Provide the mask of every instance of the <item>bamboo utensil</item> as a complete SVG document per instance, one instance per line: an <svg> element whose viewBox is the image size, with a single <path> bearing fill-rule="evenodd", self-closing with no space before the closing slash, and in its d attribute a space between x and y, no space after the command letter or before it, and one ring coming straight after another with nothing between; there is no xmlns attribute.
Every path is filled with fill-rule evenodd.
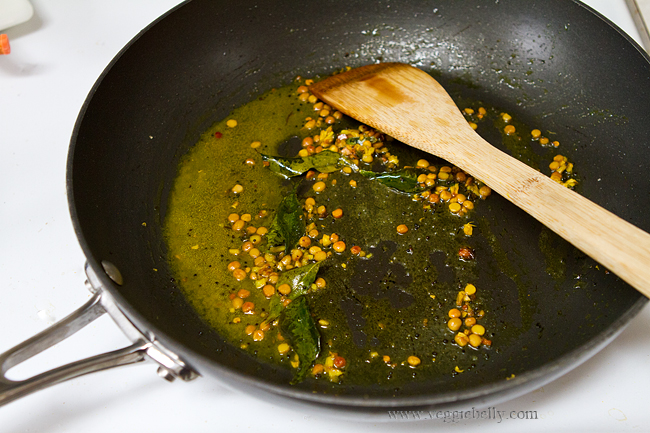
<svg viewBox="0 0 650 433"><path fill-rule="evenodd" d="M471 174L613 272L644 295L650 298L650 235L587 199L494 147L478 135L470 126L452 99L438 82L425 72L409 65L400 63L382 63L358 68L331 77L310 86L310 91L322 100L354 118L392 136L409 145L442 158Z"/></svg>

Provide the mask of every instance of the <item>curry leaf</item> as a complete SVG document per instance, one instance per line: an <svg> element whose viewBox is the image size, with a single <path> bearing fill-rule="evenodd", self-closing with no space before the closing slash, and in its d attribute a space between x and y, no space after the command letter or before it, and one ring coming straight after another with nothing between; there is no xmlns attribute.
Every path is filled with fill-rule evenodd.
<svg viewBox="0 0 650 433"><path fill-rule="evenodd" d="M373 171L359 170L360 174L367 178L379 181L381 183L389 187L405 193L413 193L420 192L429 188L421 186L417 179L422 174L428 174L431 172L425 169L411 168L406 168L398 170L378 173Z"/></svg>
<svg viewBox="0 0 650 433"><path fill-rule="evenodd" d="M279 317L282 312L283 307L281 298L278 294L271 297L269 308L269 313L267 317L264 322L269 323Z"/></svg>
<svg viewBox="0 0 650 433"><path fill-rule="evenodd" d="M291 291L286 297L293 300L306 293L314 282L321 263L313 263L301 267L292 269L281 274L276 284L278 287L283 284L287 284L291 287ZM281 313L283 308L280 296L273 296L270 302L269 313L265 321L270 322L276 319Z"/></svg>
<svg viewBox="0 0 650 433"><path fill-rule="evenodd" d="M316 262L307 265L292 269L281 274L278 280L277 285L287 284L291 287L291 291L288 296L288 298L293 299L307 292L316 279L316 276L320 266L320 262Z"/></svg>
<svg viewBox="0 0 650 433"><path fill-rule="evenodd" d="M303 215L302 207L294 190L281 201L267 234L267 245L274 246L285 245L285 251L288 252L296 245L298 241L304 234L306 230Z"/></svg>
<svg viewBox="0 0 650 433"><path fill-rule="evenodd" d="M269 162L269 169L288 178L298 176L313 168L323 173L327 173L336 171L346 166L356 167L349 159L336 152L325 150L323 151L306 157L286 158L261 154L263 161Z"/></svg>
<svg viewBox="0 0 650 433"><path fill-rule="evenodd" d="M320 335L315 323L310 313L307 301L304 296L299 296L296 300L289 304L284 310L280 320L280 327L283 334L289 341L294 351L298 356L299 364L291 384L301 382L306 376L311 366L317 358L320 352Z"/></svg>

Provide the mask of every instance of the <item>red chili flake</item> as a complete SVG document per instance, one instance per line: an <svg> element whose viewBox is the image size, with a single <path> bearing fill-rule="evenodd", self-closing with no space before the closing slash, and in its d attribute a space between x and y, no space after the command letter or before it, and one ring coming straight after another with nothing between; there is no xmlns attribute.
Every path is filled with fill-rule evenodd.
<svg viewBox="0 0 650 433"><path fill-rule="evenodd" d="M220 132L216 132L214 135L216 139L220 139L221 138L223 134Z"/></svg>
<svg viewBox="0 0 650 433"><path fill-rule="evenodd" d="M344 367L346 364L346 359L340 356L336 356L333 361L334 366L339 369Z"/></svg>
<svg viewBox="0 0 650 433"><path fill-rule="evenodd" d="M471 248L465 247L461 247L459 250L458 254L461 259L466 261L473 260L475 257L474 252Z"/></svg>

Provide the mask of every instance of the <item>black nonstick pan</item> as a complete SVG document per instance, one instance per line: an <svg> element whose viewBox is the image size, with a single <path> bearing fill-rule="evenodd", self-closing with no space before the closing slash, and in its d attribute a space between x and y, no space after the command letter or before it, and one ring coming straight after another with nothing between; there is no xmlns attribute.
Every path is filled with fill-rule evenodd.
<svg viewBox="0 0 650 433"><path fill-rule="evenodd" d="M224 342L187 304L168 269L165 246L161 234L168 194L178 161L210 124L269 88L289 82L296 75L307 76L382 61L406 61L432 73L453 94L482 101L505 110L529 124L540 124L562 138L563 148L580 165L581 194L646 230L650 230L646 209L649 204L646 147L650 135L644 127L650 94L650 65L637 46L580 4L572 1L380 2L351 2L326 8L318 3L261 2L254 5L194 0L170 12L128 46L101 76L84 105L73 134L68 167L68 187L72 217L88 263L89 280L99 293L96 302L79 315L87 321L108 309L135 342L132 348L100 358L102 368L138 361L146 354L161 362L161 374L180 377L211 376L256 393L359 416L385 415L386 408L412 409L459 408L495 404L537 388L583 362L615 337L646 302L643 297L576 251L568 250L565 277L560 283L548 276L547 267L536 246L543 227L497 197L491 207L495 230L518 277L498 279L492 296L503 311L504 326L516 326L522 330L475 368L477 373L449 376L432 383L415 381L398 389L322 385L311 381L289 386L291 373L256 360ZM527 317L521 316L517 285L526 286ZM31 352L25 349L5 359L5 368L20 361ZM90 365L75 365L79 374L96 368ZM307 27L304 16L320 25ZM553 240L557 249L567 248L558 240ZM500 147L499 137L486 137Z"/></svg>

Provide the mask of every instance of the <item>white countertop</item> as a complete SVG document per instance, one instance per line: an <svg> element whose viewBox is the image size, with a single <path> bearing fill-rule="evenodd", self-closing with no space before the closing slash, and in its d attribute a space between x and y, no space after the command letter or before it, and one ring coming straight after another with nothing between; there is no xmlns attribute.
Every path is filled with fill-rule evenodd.
<svg viewBox="0 0 650 433"><path fill-rule="evenodd" d="M36 14L30 21L5 31L11 39L12 54L0 57L0 274L5 276L0 286L0 353L29 337L81 306L91 296L84 286L84 258L73 231L68 212L65 187L65 168L68 144L76 117L91 86L116 53L140 30L179 1L175 0L32 0ZM444 431L479 427L483 433L498 431L650 431L649 391L650 387L650 309L646 308L614 342L580 367L552 383L529 394L496 407L502 411L537 411L538 420L466 421L457 423L430 421L416 423L366 424L336 420L293 411L266 403L220 386L215 380L202 378L189 383L168 383L157 377L155 365L148 363L93 374L61 384L0 408L0 432L181 432L249 431L254 432L326 430L335 432L388 431ZM129 343L108 317L103 317L73 337L11 372L19 378L71 360L124 346ZM624 0L590 0L585 2L611 19L638 41L639 37Z"/></svg>

